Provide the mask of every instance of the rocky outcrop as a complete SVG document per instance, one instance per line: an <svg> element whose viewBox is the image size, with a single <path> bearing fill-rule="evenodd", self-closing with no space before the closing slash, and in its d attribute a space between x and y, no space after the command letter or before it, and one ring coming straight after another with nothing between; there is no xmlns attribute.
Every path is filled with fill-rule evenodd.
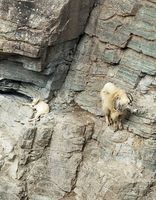
<svg viewBox="0 0 156 200"><path fill-rule="evenodd" d="M0 34L0 90L9 92L13 90L31 97L35 94L47 98L56 90L60 88L65 78L70 65L75 48L80 35L82 34L91 9L93 5L93 0L90 0L84 3L83 1L79 0L75 3L73 0L69 0L65 2L61 0L59 1L27 1L5 0L0 2L0 24L1 22Z"/></svg>
<svg viewBox="0 0 156 200"><path fill-rule="evenodd" d="M0 173L2 178L0 182L0 195L1 199L56 199L60 199L69 194L70 194L75 186L80 165L83 159L82 152L87 142L91 139L94 128L94 121L90 118L89 114L83 113L81 110L68 113L63 113L55 109L49 114L43 117L36 125L33 123L29 123L28 120L32 115L32 111L27 106L23 106L23 99L14 96L14 100L7 96L1 96L1 112L3 112L3 117L1 117L0 128L1 132L0 155L1 155L0 162ZM13 105L10 109L6 105ZM18 112L14 111L19 107Z"/></svg>
<svg viewBox="0 0 156 200"><path fill-rule="evenodd" d="M92 199L103 199L120 200L125 199L129 200L134 199L156 199L156 194L153 189L155 184L155 161L154 157L156 152L155 139L156 111L155 92L156 68L154 52L155 32L155 22L153 21L155 13L155 5L148 2L134 1L127 1L127 2L120 0L116 1L104 1L95 7L91 15L85 31L85 35L80 42L76 54L76 58L72 65L65 83L65 88L69 90L75 91L74 101L83 109L86 110L96 116L102 116L99 93L104 84L110 80L133 94L134 100L134 107L138 109L138 112L132 115L125 125L129 131L119 131L113 134L113 130L107 127L103 121L98 118L96 122L93 136L91 141L86 146L83 153L84 157L74 191L76 200Z"/></svg>
<svg viewBox="0 0 156 200"><path fill-rule="evenodd" d="M0 95L0 135L1 139L0 146L0 199L5 200L28 200L147 200L156 200L156 167L156 97L155 92L156 88L155 39L155 18L156 4L154 0L149 1L123 0L98 0L95 4L90 14L88 22L84 30L84 26L93 2L89 1L65 1L46 1L46 3L40 1L28 2L19 0L20 8L28 10L29 19L28 28L37 34L38 30L42 30L36 38L35 46L33 36L28 42L24 41L25 45L30 44L38 50L35 51L41 53L39 57L35 56L34 49L27 54L28 48L21 49L13 54L11 44L8 50L3 50L0 71L2 75L1 87L3 91L12 91L12 89L28 96L49 95L48 91L60 89L50 103L50 113L45 115L36 123L27 122L34 112L27 106L23 105L27 100L22 97L6 94ZM99 93L104 84L110 80L132 94L134 99L133 109L137 109L124 124L124 130L115 132L106 125L101 108ZM13 1L6 1L0 4L4 11L8 9L7 5L15 5ZM16 24L13 18L9 18L15 10L11 9L8 18L8 23ZM42 58L47 64L41 70L36 66L40 65ZM70 64L70 69L65 81L61 74L65 77L64 69L68 70ZM17 23L22 24L21 17L26 18L23 11ZM39 29L34 27L33 23L41 25ZM84 33L78 42L78 36L84 31ZM33 4L32 10L25 8ZM8 78L14 73L15 79ZM15 72L18 66L19 77ZM51 13L55 4L55 13ZM8 15L2 15L3 19ZM48 25L49 29L43 29ZM10 38L11 33L7 32ZM27 36L23 36L26 41ZM38 5L40 9L36 10ZM73 53L70 56L71 49Z"/></svg>

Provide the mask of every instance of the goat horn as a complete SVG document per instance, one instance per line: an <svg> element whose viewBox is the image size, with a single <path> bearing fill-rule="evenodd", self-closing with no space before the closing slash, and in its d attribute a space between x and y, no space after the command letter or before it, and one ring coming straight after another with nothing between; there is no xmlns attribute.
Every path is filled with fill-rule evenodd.
<svg viewBox="0 0 156 200"><path fill-rule="evenodd" d="M131 102L133 101L133 97L130 93L126 93L127 95L127 96Z"/></svg>

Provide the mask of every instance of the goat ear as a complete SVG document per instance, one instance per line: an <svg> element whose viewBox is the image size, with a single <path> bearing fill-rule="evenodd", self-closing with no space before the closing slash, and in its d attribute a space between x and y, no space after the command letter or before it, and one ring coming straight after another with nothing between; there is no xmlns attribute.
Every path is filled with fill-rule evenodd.
<svg viewBox="0 0 156 200"><path fill-rule="evenodd" d="M133 102L133 98L131 94L130 93L126 93L126 94L129 99L131 104Z"/></svg>

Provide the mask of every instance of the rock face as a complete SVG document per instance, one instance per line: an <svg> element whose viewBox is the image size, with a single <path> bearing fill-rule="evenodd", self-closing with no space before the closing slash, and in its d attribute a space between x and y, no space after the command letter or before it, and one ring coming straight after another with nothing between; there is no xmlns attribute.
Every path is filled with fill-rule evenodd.
<svg viewBox="0 0 156 200"><path fill-rule="evenodd" d="M5 91L9 91L13 89L15 91L30 96L39 95L48 98L54 91L59 89L63 83L70 65L75 48L80 34L82 34L91 9L93 5L93 0L88 0L84 2L81 0L76 1L70 0L63 1L63 0L48 1L44 2L42 0L28 1L22 0L18 1L14 0L0 0L0 24L1 22L0 32L0 90Z"/></svg>
<svg viewBox="0 0 156 200"><path fill-rule="evenodd" d="M0 97L0 173L1 177L0 184L0 199L5 200L139 200L152 200L156 199L156 83L156 56L155 52L156 28L156 1L117 0L79 1L70 0L66 1L8 1L0 1L0 7L1 13L0 52L0 87L1 91L16 91L29 97L41 95L45 98L52 97L53 91L59 90L56 95L50 102L50 113L41 117L40 121L29 123L29 118L34 114L30 107L23 105L27 100L23 97L3 93ZM99 93L103 86L108 80L116 84L132 94L134 99L133 109L137 108L139 112L132 113L129 119L124 123L124 130L115 132L106 125L101 108ZM79 35L83 33L82 37L78 40Z"/></svg>

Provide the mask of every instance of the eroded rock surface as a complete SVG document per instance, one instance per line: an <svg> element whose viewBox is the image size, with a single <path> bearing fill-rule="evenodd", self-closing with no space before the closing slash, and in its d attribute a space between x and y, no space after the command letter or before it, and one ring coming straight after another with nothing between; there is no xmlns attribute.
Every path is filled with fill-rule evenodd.
<svg viewBox="0 0 156 200"><path fill-rule="evenodd" d="M39 0L31 1L1 0L0 3L0 64L0 90L7 91L14 90L18 92L32 97L34 94L43 96L44 98L48 98L54 91L59 89L64 81L76 47L79 36L83 33L90 11L93 6L94 0L83 1L81 0L76 1L70 0L62 1L64 0L46 1ZM42 85L38 84L42 81Z"/></svg>
<svg viewBox="0 0 156 200"><path fill-rule="evenodd" d="M1 139L0 146L0 199L5 200L125 200L152 200L156 199L156 88L155 23L156 1L116 0L96 1L91 13L83 36L77 41L78 35L83 31L89 12L93 5L93 1L69 1L48 1L44 2L38 1L1 1L1 6L4 13L1 15L3 27L7 34L1 36L5 44L1 51L2 56L0 72L3 76L1 84L4 91L13 89L29 96L36 96L41 94L45 91L59 89L64 81L63 86L49 104L51 112L41 117L40 121L33 123L28 122L33 113L32 109L22 103L29 101L21 97L4 94L0 95L0 135ZM99 93L104 84L110 80L132 94L134 98L133 108L137 109L124 124L124 130L115 132L111 127L107 127L101 109L101 104ZM18 34L22 23L26 24L27 29L21 30L24 35L29 29L28 38L22 35L26 47L22 44L18 52L13 49L12 43L19 42L13 33L5 30L19 26ZM73 59L67 53L78 43ZM49 60L44 69L38 68L43 59ZM71 64L66 80L62 79L61 71L65 78L64 69L68 70ZM18 67L19 76L15 73L13 81L9 78ZM28 6L30 11L20 13L21 8L26 10ZM19 9L19 16L14 18L14 13ZM48 80L49 74L53 76L52 82ZM16 4L20 5L18 9L12 9ZM68 63L67 69L64 64L67 57ZM29 32L34 33L34 37L30 37ZM48 54L44 57L46 46ZM10 37L10 43L6 43ZM29 56L27 52L30 47Z"/></svg>

